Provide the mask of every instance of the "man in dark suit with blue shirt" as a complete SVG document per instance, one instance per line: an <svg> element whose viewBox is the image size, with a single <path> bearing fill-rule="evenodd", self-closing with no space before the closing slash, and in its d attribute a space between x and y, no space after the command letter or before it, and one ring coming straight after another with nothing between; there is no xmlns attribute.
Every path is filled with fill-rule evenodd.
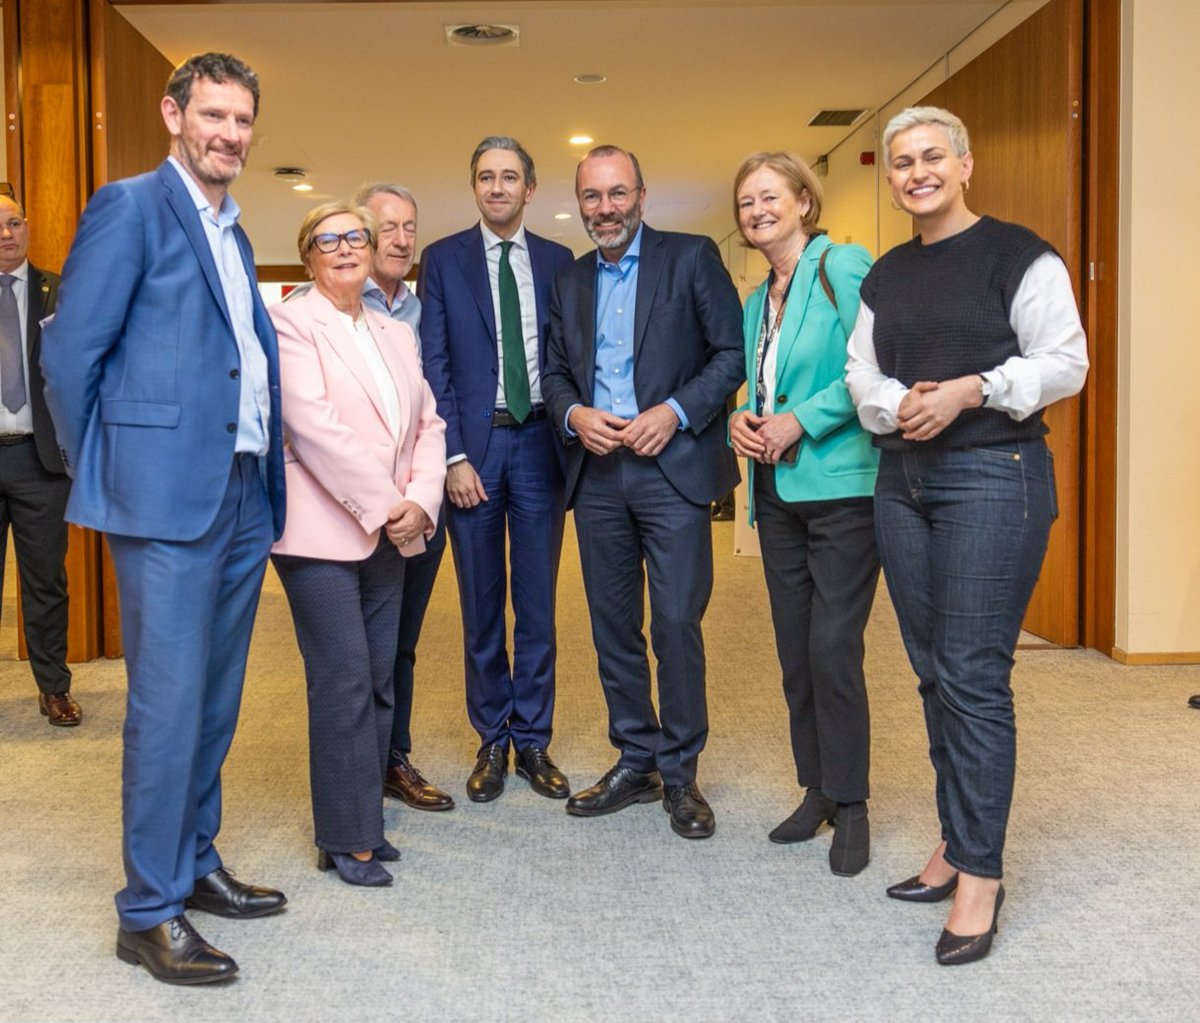
<svg viewBox="0 0 1200 1023"><path fill-rule="evenodd" d="M620 752L618 763L593 786L569 798L567 811L580 817L607 814L638 802L662 801L674 832L686 838L709 838L716 819L696 783L698 758L708 736L702 620L713 585L710 503L734 487L739 475L725 436L726 400L744 380L740 302L714 242L698 236L657 231L641 223L645 188L637 158L616 146L599 146L580 162L575 182L583 223L599 251L587 254L557 279L551 310L551 334L543 389L552 421L562 434L569 456L566 474L568 505L574 508L585 587L610 721L610 738ZM658 664L658 715L651 700L649 664L643 634L643 589L649 576L651 639Z"/></svg>
<svg viewBox="0 0 1200 1023"><path fill-rule="evenodd" d="M258 107L258 76L233 56L209 53L184 61L170 78L160 107L170 138L170 157L156 171L101 187L84 210L64 271L55 318L44 330L42 358L47 399L68 473L73 477L67 520L106 533L118 580L128 684L122 784L125 887L117 896L117 957L169 983L190 984L226 979L238 970L232 958L203 941L184 914L185 907L229 917L257 917L280 910L287 901L281 892L240 882L226 870L214 845L221 819L221 769L236 726L251 632L270 546L283 530L285 501L278 354L275 333L257 290L253 255L228 188L245 164Z"/></svg>
<svg viewBox="0 0 1200 1023"><path fill-rule="evenodd" d="M422 305L421 337L424 370L446 425L447 471L445 511L459 588L463 622L468 716L482 741L466 789L471 801L488 802L503 792L510 748L515 747L515 770L543 797L567 798L570 785L549 756L555 691L555 594L564 515L563 484L558 445L547 419L542 391L551 286L556 273L573 262L570 250L524 229L523 214L537 187L531 156L510 136L490 136L479 144L470 161L471 183L482 219L475 226L429 245L420 261L418 292ZM515 646L509 659L505 610L509 581L505 560L506 540L510 557Z"/></svg>

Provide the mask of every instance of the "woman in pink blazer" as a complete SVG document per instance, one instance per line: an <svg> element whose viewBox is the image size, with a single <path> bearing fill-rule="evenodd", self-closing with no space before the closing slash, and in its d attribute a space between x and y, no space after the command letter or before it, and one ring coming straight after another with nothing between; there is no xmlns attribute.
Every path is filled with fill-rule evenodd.
<svg viewBox="0 0 1200 1023"><path fill-rule="evenodd" d="M273 549L273 561L288 598L305 667L309 715L310 774L319 869L335 868L346 883L371 886L390 885L392 877L379 861L400 858L383 834L382 789L392 717L392 673L396 650L405 556L420 553L434 529L441 505L445 471L444 425L420 368L412 329L365 309L360 301L375 242L374 220L367 210L331 202L310 211L299 230L299 256L314 280L313 288L269 310L279 336L287 491L286 529Z"/></svg>

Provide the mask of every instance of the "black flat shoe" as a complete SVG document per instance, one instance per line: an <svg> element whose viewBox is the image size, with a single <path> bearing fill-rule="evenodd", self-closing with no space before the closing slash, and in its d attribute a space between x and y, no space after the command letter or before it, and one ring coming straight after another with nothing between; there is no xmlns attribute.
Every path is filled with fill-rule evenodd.
<svg viewBox="0 0 1200 1023"><path fill-rule="evenodd" d="M237 972L238 966L231 957L210 945L196 931L185 917L181 914L147 930L132 931L119 928L116 942L116 957L130 965L142 965L157 979L166 983L183 985L204 983L228 979Z"/></svg>
<svg viewBox="0 0 1200 1023"><path fill-rule="evenodd" d="M944 928L935 948L938 963L945 966L965 964L984 958L989 954L995 934L998 933L998 915L1005 896L1005 888L1000 884L995 901L991 928L983 934L971 936L958 936Z"/></svg>
<svg viewBox="0 0 1200 1023"><path fill-rule="evenodd" d="M495 799L503 792L508 768L508 750L498 744L489 744L480 750L473 770L466 783L467 796L474 802L487 802Z"/></svg>
<svg viewBox="0 0 1200 1023"><path fill-rule="evenodd" d="M848 877L857 875L868 865L870 856L870 833L866 801L849 803L838 803L833 823L834 835L829 855L830 869L835 875Z"/></svg>
<svg viewBox="0 0 1200 1023"><path fill-rule="evenodd" d="M769 833L769 839L776 844L790 844L811 840L823 823L833 824L837 808L836 802L824 796L819 788L812 787L807 790L802 802L793 813Z"/></svg>
<svg viewBox="0 0 1200 1023"><path fill-rule="evenodd" d="M390 886L393 882L393 877L379 862L373 855L370 860L362 861L347 853L336 853L321 849L318 855L317 866L320 871L335 869L342 880L351 885L374 887Z"/></svg>
<svg viewBox="0 0 1200 1023"><path fill-rule="evenodd" d="M926 903L936 903L944 900L956 890L958 883L958 874L956 874L942 886L931 886L920 881L919 875L912 877L890 887L886 891L888 897L903 901Z"/></svg>
<svg viewBox="0 0 1200 1023"><path fill-rule="evenodd" d="M531 746L517 752L514 761L516 774L529 781L531 788L540 795L554 799L566 799L570 794L569 782L561 770L554 764L545 748Z"/></svg>
<svg viewBox="0 0 1200 1023"><path fill-rule="evenodd" d="M670 818L670 824L673 831L682 837L690 839L703 839L711 837L715 830L715 816L710 806L701 793L696 782L681 786L665 786L664 790L663 805Z"/></svg>
<svg viewBox="0 0 1200 1023"><path fill-rule="evenodd" d="M231 918L251 918L265 916L282 910L288 904L284 894L274 889L246 884L236 879L229 870L221 867L194 882L193 892L185 900L185 907Z"/></svg>
<svg viewBox="0 0 1200 1023"><path fill-rule="evenodd" d="M566 811L571 815L587 817L604 815L618 811L634 803L656 802L662 798L663 790L658 771L640 772L618 765L609 770L596 784L570 797L567 802Z"/></svg>

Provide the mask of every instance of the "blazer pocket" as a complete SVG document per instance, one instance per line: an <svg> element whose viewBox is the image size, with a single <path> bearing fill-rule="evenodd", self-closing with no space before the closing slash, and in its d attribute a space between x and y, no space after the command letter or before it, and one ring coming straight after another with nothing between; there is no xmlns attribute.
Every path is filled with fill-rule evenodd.
<svg viewBox="0 0 1200 1023"><path fill-rule="evenodd" d="M152 402L117 399L102 399L101 404L101 422L107 425L120 425L174 428L178 426L181 414L181 405L174 403Z"/></svg>

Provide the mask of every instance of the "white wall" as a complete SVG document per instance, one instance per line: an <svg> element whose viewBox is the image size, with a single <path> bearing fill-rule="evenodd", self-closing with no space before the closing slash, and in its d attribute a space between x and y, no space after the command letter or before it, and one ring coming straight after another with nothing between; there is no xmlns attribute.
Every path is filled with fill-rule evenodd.
<svg viewBox="0 0 1200 1023"><path fill-rule="evenodd" d="M1119 349L1117 607L1116 638L1118 650L1134 659L1200 659L1200 428L1195 411L1200 383L1200 338L1195 297L1200 266L1200 196L1193 184L1200 157L1193 102L1200 80L1194 45L1200 36L1200 5L1191 0L1159 0L1153 3L1123 2L1124 70L1123 78L1122 186Z"/></svg>

